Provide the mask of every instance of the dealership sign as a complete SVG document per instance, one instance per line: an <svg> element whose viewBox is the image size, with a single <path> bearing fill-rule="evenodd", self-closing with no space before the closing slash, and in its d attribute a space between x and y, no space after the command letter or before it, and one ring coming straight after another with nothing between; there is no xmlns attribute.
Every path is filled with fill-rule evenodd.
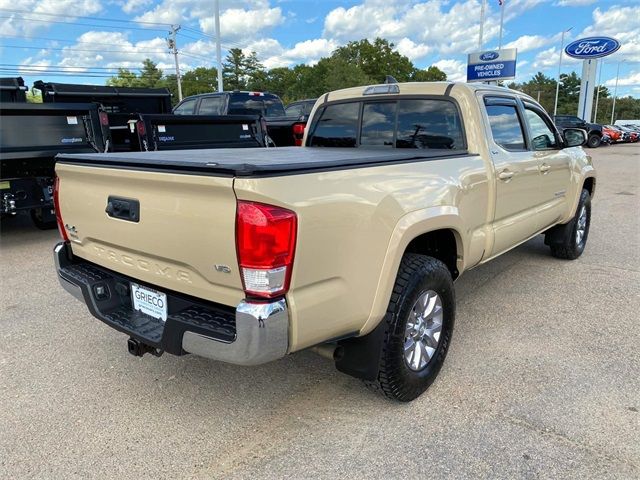
<svg viewBox="0 0 640 480"><path fill-rule="evenodd" d="M517 49L514 48L510 49L492 50L474 53L468 55L467 77L467 82L488 81L506 80L515 78L516 72L516 65Z"/></svg>
<svg viewBox="0 0 640 480"><path fill-rule="evenodd" d="M608 37L589 37L581 39L575 41L566 46L565 51L566 54L571 57L581 59L590 59L602 57L609 55L615 52L620 48L620 44L616 39Z"/></svg>

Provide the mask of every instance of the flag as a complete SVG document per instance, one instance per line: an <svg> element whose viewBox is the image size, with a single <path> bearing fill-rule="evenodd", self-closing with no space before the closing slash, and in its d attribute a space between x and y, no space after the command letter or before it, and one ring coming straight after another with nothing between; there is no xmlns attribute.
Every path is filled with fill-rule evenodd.
<svg viewBox="0 0 640 480"><path fill-rule="evenodd" d="M503 4L503 0L498 0L499 6L502 6Z"/></svg>

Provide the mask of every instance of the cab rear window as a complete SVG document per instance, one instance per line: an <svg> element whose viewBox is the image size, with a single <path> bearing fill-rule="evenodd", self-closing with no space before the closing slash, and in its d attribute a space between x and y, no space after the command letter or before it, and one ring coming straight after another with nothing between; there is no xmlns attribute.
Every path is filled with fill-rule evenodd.
<svg viewBox="0 0 640 480"><path fill-rule="evenodd" d="M430 99L405 99L401 100L361 101L329 105L315 115L311 128L312 134L307 144L311 146L342 147L360 147L433 149L462 150L466 148L462 124L458 110L454 103L448 100Z"/></svg>

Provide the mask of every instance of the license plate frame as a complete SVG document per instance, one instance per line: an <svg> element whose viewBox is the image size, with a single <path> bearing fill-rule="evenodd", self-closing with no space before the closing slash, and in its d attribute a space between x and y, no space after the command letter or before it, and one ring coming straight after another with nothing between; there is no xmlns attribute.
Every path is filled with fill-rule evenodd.
<svg viewBox="0 0 640 480"><path fill-rule="evenodd" d="M133 309L147 315L162 321L166 323L168 312L168 303L166 294L157 290L132 282L131 283L131 297Z"/></svg>

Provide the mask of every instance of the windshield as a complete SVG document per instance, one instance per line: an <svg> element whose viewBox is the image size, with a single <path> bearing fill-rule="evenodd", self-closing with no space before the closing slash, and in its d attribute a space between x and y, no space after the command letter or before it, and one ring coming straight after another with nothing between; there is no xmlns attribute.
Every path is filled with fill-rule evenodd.
<svg viewBox="0 0 640 480"><path fill-rule="evenodd" d="M231 95L228 109L228 113L232 115L257 114L267 117L274 117L285 116L285 111L281 100L276 96L263 96L240 93Z"/></svg>

